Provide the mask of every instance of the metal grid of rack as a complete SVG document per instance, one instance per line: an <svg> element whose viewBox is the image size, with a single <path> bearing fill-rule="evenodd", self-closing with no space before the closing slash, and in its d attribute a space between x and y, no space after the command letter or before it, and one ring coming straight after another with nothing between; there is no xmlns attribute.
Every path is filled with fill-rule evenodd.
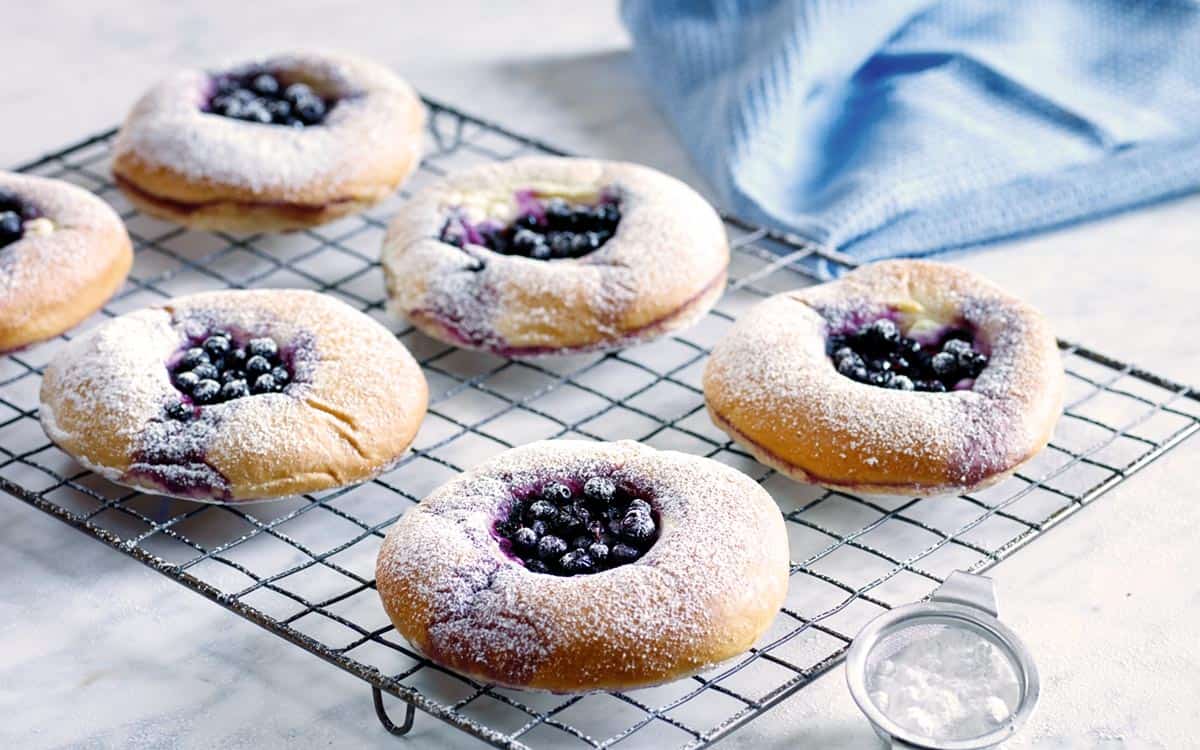
<svg viewBox="0 0 1200 750"><path fill-rule="evenodd" d="M883 610L924 597L955 569L986 570L1200 429L1200 393L1068 342L1061 345L1069 376L1068 403L1051 445L1011 479L982 491L952 498L866 497L794 483L758 464L711 425L704 411L699 379L707 353L740 312L767 294L815 283L815 263L847 267L853 262L833 252L727 218L733 250L729 289L714 310L696 326L674 336L615 353L521 362L456 349L431 340L383 312L383 281L376 261L388 214L410 191L451 170L532 153L561 152L428 99L431 115L427 155L419 171L394 200L358 217L296 234L243 236L190 232L139 214L125 202L109 178L109 131L21 168L83 185L118 207L136 243L136 261L128 283L101 313L65 337L0 358L0 488L16 496L369 683L383 727L399 735L410 728L417 708L498 747L703 747L725 736L798 690L838 661L860 626ZM374 558L381 538L410 505L459 471L516 444L553 437L639 440L654 446L700 454L731 464L759 480L777 500L788 522L792 559L789 597L770 629L746 655L688 679L644 690L571 696L519 692L477 683L432 664L413 652L389 625L373 587ZM186 293L226 287L299 287L334 295L389 326L421 362L431 388L431 407L411 453L394 470L364 485L264 504L221 506L158 498L113 485L82 469L46 439L37 423L39 372L67 339L113 316ZM393 725L384 709L384 692L406 702L405 720Z"/></svg>

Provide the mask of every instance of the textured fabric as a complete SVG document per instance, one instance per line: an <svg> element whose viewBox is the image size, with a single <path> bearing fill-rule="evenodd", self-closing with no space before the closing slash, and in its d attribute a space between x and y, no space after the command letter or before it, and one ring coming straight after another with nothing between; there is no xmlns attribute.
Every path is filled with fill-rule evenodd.
<svg viewBox="0 0 1200 750"><path fill-rule="evenodd" d="M861 259L924 255L1053 227L1191 191L1200 186L1200 10L1195 3L1103 0L875 0L624 0L623 17L635 41L635 54L662 108L728 208L750 219L791 231Z"/></svg>

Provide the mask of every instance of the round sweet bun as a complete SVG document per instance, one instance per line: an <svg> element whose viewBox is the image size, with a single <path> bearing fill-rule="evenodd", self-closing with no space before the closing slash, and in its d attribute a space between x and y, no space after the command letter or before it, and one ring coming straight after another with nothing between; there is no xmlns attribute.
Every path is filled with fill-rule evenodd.
<svg viewBox="0 0 1200 750"><path fill-rule="evenodd" d="M876 263L854 271L834 282L769 297L743 315L713 351L702 379L706 402L712 421L762 462L797 480L871 493L931 493L971 490L1003 479L1047 445L1061 410L1065 380L1061 358L1048 322L1035 309L967 271L940 263L903 260ZM859 383L837 372L827 352L827 337L882 317L892 317L907 335L930 337L948 329L967 327L990 353L990 361L969 388L941 393L895 390Z"/></svg>
<svg viewBox="0 0 1200 750"><path fill-rule="evenodd" d="M443 178L418 192L401 208L390 225L382 254L391 312L406 317L426 334L450 344L516 357L616 349L689 326L706 313L723 292L729 258L728 239L718 214L700 195L680 181L641 165L564 157L531 157L484 165ZM474 223L512 224L524 210L520 196L531 194L541 200L595 201L609 195L619 202L620 218L613 237L591 253L579 257L548 260L498 253L481 244L454 245L440 239L450 213L458 212Z"/></svg>
<svg viewBox="0 0 1200 750"><path fill-rule="evenodd" d="M134 260L130 239L120 218L107 203L85 189L57 180L0 171L0 195L11 196L32 209L38 217L24 222L24 235L19 240L0 249L0 353L61 334L99 309L121 286Z"/></svg>
<svg viewBox="0 0 1200 750"><path fill-rule="evenodd" d="M153 87L134 107L115 139L113 171L117 184L133 204L148 214L195 229L253 232L292 230L321 224L364 210L390 196L417 166L423 147L424 106L409 85L383 66L352 57L323 53L278 54L221 72L234 75L260 70L274 73L283 84L305 83L324 99L336 101L321 124L302 128L247 122L202 111L215 88L214 73L196 69L179 71Z"/></svg>
<svg viewBox="0 0 1200 750"><path fill-rule="evenodd" d="M114 319L71 342L46 369L41 390L40 420L48 438L86 467L112 481L152 493L216 502L274 498L361 482L386 470L399 459L414 438L427 406L427 387L420 369L404 347L381 325L332 297L301 290L215 291L179 298ZM169 366L185 351L219 329L244 338L273 337L291 370L291 382L282 392L262 393L192 408L187 418L173 418L168 410L186 400L173 383Z"/></svg>
<svg viewBox="0 0 1200 750"><path fill-rule="evenodd" d="M387 534L377 561L377 586L384 606L399 633L432 661L486 683L566 693L637 688L686 676L746 651L772 622L786 594L789 570L787 536L780 512L768 494L750 478L718 462L681 453L656 450L634 442L599 443L561 440L533 443L506 452L445 484L407 513ZM597 573L569 576L532 572L500 546L494 524L514 501L514 493L558 481L575 481L586 476L605 476L646 493L659 516L660 536L641 559Z"/></svg>

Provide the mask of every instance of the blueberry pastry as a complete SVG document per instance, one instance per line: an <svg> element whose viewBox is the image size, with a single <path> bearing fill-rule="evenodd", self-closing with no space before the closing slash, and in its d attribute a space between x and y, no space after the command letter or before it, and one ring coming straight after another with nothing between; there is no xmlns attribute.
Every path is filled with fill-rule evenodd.
<svg viewBox="0 0 1200 750"><path fill-rule="evenodd" d="M786 594L789 570L787 537L782 516L769 495L752 479L716 461L675 452L659 451L634 442L600 443L561 440L535 443L510 450L442 486L409 512L388 532L377 561L377 589L397 631L431 660L484 682L565 693L636 688L687 676L747 650L773 620Z"/></svg>
<svg viewBox="0 0 1200 750"><path fill-rule="evenodd" d="M798 480L879 493L928 493L974 489L1005 477L1047 445L1061 410L1065 378L1055 339L1045 318L1033 308L965 270L933 262L889 261L862 267L831 283L776 295L746 312L714 350L702 378L707 407L714 422L761 461Z"/></svg>
<svg viewBox="0 0 1200 750"><path fill-rule="evenodd" d="M185 70L172 75L149 91L136 105L117 136L113 169L116 181L133 204L152 215L193 228L236 231L292 230L324 223L360 211L388 197L416 166L421 152L424 112L421 102L407 84L382 66L353 58L322 54L287 54L252 62L222 71Z"/></svg>
<svg viewBox="0 0 1200 750"><path fill-rule="evenodd" d="M100 308L120 287L129 272L133 257L130 239L119 217L106 203L86 190L61 181L0 171L0 353L61 334Z"/></svg>
<svg viewBox="0 0 1200 750"><path fill-rule="evenodd" d="M420 192L402 207L388 230L383 256L390 308L432 337L462 347L487 350L504 356L521 357L618 348L686 327L709 310L723 290L729 256L726 234L718 215L697 193L676 179L639 165L570 158L533 157L480 167L445 178Z"/></svg>
<svg viewBox="0 0 1200 750"><path fill-rule="evenodd" d="M119 317L72 341L46 369L41 391L40 420L50 439L86 467L115 482L153 493L217 502L275 498L365 481L392 466L411 443L426 409L427 389L422 373L405 348L383 326L331 297L299 290L203 292Z"/></svg>

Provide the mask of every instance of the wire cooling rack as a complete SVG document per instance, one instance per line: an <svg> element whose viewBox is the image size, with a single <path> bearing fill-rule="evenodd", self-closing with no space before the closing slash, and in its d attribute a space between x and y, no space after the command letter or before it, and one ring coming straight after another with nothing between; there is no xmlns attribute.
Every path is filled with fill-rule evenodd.
<svg viewBox="0 0 1200 750"><path fill-rule="evenodd" d="M83 184L119 208L136 243L136 261L128 283L100 314L66 337L0 358L0 488L178 581L187 587L369 683L383 727L398 735L411 729L417 708L498 747L703 747L727 735L796 691L837 662L860 627L883 610L925 597L954 569L980 571L1003 559L1200 429L1200 396L1195 391L1076 345L1061 344L1069 378L1067 405L1051 445L1013 477L980 493L935 498L866 497L794 483L756 463L708 422L699 382L706 354L740 312L767 294L812 284L816 263L849 267L849 258L727 218L733 250L729 289L712 313L688 331L622 352L521 363L439 344L385 314L378 255L387 217L409 191L448 171L531 153L560 153L551 147L427 99L431 114L427 154L417 175L393 201L358 217L296 234L243 236L190 232L139 214L126 203L109 178L110 131L25 166L22 170ZM460 471L511 446L552 437L634 440L722 460L759 480L777 500L788 522L792 561L789 595L773 625L750 653L694 677L646 690L573 696L520 692L481 684L438 667L413 652L391 627L374 591L374 560L382 535L414 502ZM40 371L67 339L105 319L181 294L227 287L307 287L338 297L389 326L421 362L431 388L431 407L410 455L390 473L360 486L264 504L219 507L155 497L117 487L82 469L45 438L37 422ZM398 726L387 717L383 692L406 702L405 718Z"/></svg>

